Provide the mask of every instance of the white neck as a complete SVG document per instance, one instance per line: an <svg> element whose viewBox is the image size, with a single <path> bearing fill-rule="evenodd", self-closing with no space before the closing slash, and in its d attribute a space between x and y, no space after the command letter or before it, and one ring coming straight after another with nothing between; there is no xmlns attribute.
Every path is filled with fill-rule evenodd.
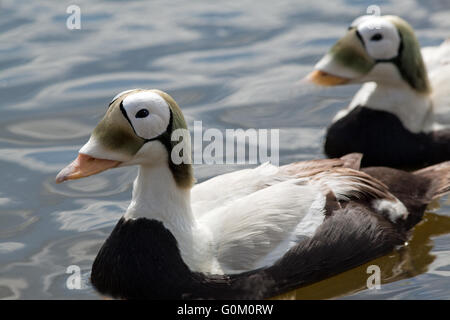
<svg viewBox="0 0 450 320"><path fill-rule="evenodd" d="M190 202L190 189L182 189L177 186L168 165L163 164L158 166L148 166L140 165L138 175L133 185L132 201L125 215L126 219L143 217L160 221L167 227L179 228L181 226L185 228L189 228L193 226L195 222L192 214Z"/></svg>
<svg viewBox="0 0 450 320"><path fill-rule="evenodd" d="M190 196L191 188L182 188L178 187L167 164L162 164L158 166L140 166L138 176L134 182L133 189L132 200L123 218L127 219L146 218L160 221L170 231L177 241L182 257L185 262L192 270L199 271L210 271L210 266L206 263L212 259L208 259L211 253L208 249L210 245L210 237L204 229L199 226L191 210Z"/></svg>
<svg viewBox="0 0 450 320"><path fill-rule="evenodd" d="M375 67L367 77L367 79L371 79L376 82L366 82L354 97L348 108L339 112L333 120L334 122L347 115L353 109L358 106L364 106L371 109L389 112L397 116L406 129L414 133L427 132L433 129L434 117L432 102L429 94L418 92L409 86L401 77L397 70L391 65L383 63ZM386 77L387 73L390 77Z"/></svg>

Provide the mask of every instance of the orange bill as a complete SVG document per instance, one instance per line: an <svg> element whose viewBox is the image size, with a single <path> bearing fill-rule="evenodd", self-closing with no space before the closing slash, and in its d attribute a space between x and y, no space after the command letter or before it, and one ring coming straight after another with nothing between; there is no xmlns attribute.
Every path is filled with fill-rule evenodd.
<svg viewBox="0 0 450 320"><path fill-rule="evenodd" d="M99 159L83 154L79 154L77 158L70 164L66 167L60 171L56 178L56 183L60 183L67 180L79 179L85 177L96 174L111 168L117 167L121 162L117 161L103 159Z"/></svg>
<svg viewBox="0 0 450 320"><path fill-rule="evenodd" d="M350 79L333 75L323 71L319 70L316 70L312 72L307 76L307 80L308 80L318 85L327 86L332 86L344 84L350 81Z"/></svg>

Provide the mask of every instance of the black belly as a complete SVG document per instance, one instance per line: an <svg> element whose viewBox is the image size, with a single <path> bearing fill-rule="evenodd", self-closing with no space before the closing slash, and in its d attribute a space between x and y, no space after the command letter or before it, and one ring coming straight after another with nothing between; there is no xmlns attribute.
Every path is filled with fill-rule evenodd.
<svg viewBox="0 0 450 320"><path fill-rule="evenodd" d="M406 129L398 118L389 112L373 110L366 107L358 106L347 115L331 125L327 131L325 145L325 152L328 157L333 158L339 157L352 152L358 152L363 153L362 166L387 166L401 168L417 168L450 160L450 129L441 130L429 133L413 133Z"/></svg>

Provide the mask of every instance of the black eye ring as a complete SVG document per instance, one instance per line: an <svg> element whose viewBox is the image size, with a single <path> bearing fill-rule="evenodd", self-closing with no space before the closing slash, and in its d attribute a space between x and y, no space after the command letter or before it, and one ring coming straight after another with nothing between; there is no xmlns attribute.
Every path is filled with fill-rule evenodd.
<svg viewBox="0 0 450 320"><path fill-rule="evenodd" d="M377 33L373 35L370 40L373 41L378 41L382 39L383 39L383 38L382 34L378 33Z"/></svg>
<svg viewBox="0 0 450 320"><path fill-rule="evenodd" d="M140 110L136 113L135 118L144 118L148 116L149 115L149 111L146 109L142 109Z"/></svg>

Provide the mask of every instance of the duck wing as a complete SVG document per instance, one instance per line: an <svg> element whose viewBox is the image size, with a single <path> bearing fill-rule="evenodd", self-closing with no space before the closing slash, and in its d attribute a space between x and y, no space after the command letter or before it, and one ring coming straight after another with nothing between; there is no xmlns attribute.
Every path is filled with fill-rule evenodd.
<svg viewBox="0 0 450 320"><path fill-rule="evenodd" d="M236 200L268 187L291 179L296 176L299 172L305 173L315 171L322 171L331 168L341 167L348 168L359 169L362 154L358 153L353 153L344 156L338 159L322 159L296 162L280 167L275 166L269 163L265 163L253 169L245 169L221 175L210 179L194 186L191 192L191 200L192 210L198 219L205 213L210 212L216 208L228 205Z"/></svg>
<svg viewBox="0 0 450 320"><path fill-rule="evenodd" d="M238 199L204 216L202 221L211 231L214 236L214 243L217 260L224 273L229 274L238 273L271 265L293 247L302 242L312 238L316 232L326 219L353 202L360 203L367 211L393 222L406 217L407 211L401 202L389 192L388 187L376 179L360 171L348 168L339 167L323 170L300 171L290 179L265 188Z"/></svg>

